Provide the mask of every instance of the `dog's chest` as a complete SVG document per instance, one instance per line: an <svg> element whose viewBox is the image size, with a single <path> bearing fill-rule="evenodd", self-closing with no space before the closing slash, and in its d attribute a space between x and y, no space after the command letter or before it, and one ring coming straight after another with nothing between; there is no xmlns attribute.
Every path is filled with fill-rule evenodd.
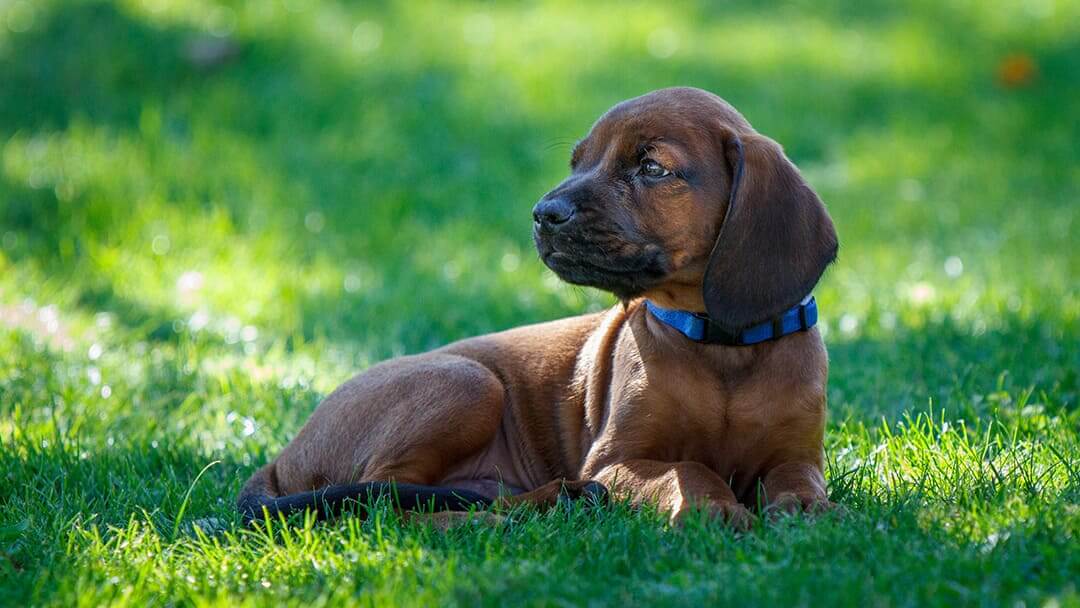
<svg viewBox="0 0 1080 608"><path fill-rule="evenodd" d="M770 446L775 443L776 435L792 424L791 416L787 415L768 391L749 390L741 383L726 383L716 376L701 372L701 368L687 370L669 366L655 366L639 363L623 367L626 372L614 375L609 405L617 440L644 446L642 456L670 462L688 461L704 463L725 477L757 471L770 456Z"/></svg>
<svg viewBox="0 0 1080 608"><path fill-rule="evenodd" d="M697 399L684 399L676 405L678 411L685 412L680 418L679 435L684 438L682 445L675 445L678 459L705 463L725 477L738 471L759 467L759 461L764 458L773 421L761 411L769 405L740 400L729 392L701 390L697 395Z"/></svg>

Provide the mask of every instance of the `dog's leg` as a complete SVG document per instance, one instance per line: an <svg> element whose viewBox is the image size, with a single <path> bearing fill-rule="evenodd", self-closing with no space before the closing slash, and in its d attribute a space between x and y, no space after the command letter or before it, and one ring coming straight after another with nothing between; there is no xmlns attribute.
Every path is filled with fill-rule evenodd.
<svg viewBox="0 0 1080 608"><path fill-rule="evenodd" d="M466 358L442 354L429 354L380 364L344 384L322 402L296 437L282 452L275 462L278 489L285 494L309 491L330 485L382 480L421 485L438 485L448 468L481 449L492 440L501 421L505 400L505 387L487 367Z"/></svg>
<svg viewBox="0 0 1080 608"><path fill-rule="evenodd" d="M834 505L827 499L826 482L819 466L804 462L787 462L771 469L764 478L762 485L766 510L794 513L803 510L810 512L818 512L830 510Z"/></svg>
<svg viewBox="0 0 1080 608"><path fill-rule="evenodd" d="M349 381L325 399L300 432L272 464L258 470L242 491L237 504L244 519L259 519L266 508L273 515L314 508L321 517L334 515L346 501L393 493L407 509L411 501L423 505L434 499L436 508L449 509L490 504L490 496L456 500L453 488L439 487L448 468L483 449L497 433L505 403L505 390L500 380L487 367L466 358L442 354L431 354L380 364ZM396 490L390 490L390 481L396 482Z"/></svg>
<svg viewBox="0 0 1080 608"><path fill-rule="evenodd" d="M678 462L674 463L640 459L623 462L605 467L594 476L596 480L606 485L615 495L628 498L632 504L652 503L668 514L673 524L681 524L690 512L699 508L714 517L721 518L737 529L749 529L756 517L739 502L729 485L716 473L701 463L693 462Z"/></svg>
<svg viewBox="0 0 1080 608"><path fill-rule="evenodd" d="M507 508L523 504L529 504L542 508L551 508L557 505L560 501L584 498L593 500L601 504L607 503L607 489L599 482L588 480L573 480L557 479L525 493L500 497L495 502L496 508Z"/></svg>

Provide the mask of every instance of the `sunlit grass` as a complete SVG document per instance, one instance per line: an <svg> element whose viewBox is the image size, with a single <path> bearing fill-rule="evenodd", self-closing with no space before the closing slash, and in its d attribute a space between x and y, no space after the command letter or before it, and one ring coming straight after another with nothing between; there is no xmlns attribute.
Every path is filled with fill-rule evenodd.
<svg viewBox="0 0 1080 608"><path fill-rule="evenodd" d="M1080 367L1080 257L1074 251L1080 180L1080 71L1075 2L784 5L680 3L218 2L127 1L0 3L0 460L0 589L14 604L214 603L612 603L913 604L1077 602L1080 466L1077 371ZM565 174L569 149L603 110L621 99L675 83L701 86L729 98L763 132L780 141L829 206L841 236L841 257L817 289L830 355L829 489L850 510L844 517L776 522L740 537L710 524L672 532L655 516L624 511L515 515L510 526L440 534L403 525L394 515L253 533L238 527L230 504L245 476L287 443L320 398L350 374L388 356L423 350L469 335L601 308L611 297L561 284L535 259L529 233L531 204ZM1005 83L999 66L1017 55L1035 66L1029 81ZM225 40L221 62L199 63L191 49Z"/></svg>

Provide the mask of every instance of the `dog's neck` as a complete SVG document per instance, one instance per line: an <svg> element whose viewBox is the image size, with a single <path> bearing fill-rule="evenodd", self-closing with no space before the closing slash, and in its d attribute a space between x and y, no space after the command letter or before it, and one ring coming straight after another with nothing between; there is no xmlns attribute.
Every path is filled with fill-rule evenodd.
<svg viewBox="0 0 1080 608"><path fill-rule="evenodd" d="M703 295L702 280L701 274L694 272L685 277L680 277L681 280L669 279L659 286L646 291L639 296L643 299L664 308L702 314L706 314L706 307Z"/></svg>
<svg viewBox="0 0 1080 608"><path fill-rule="evenodd" d="M707 344L718 344L730 346L746 346L777 339L790 334L807 330L816 324L818 315L816 302L812 295L809 295L793 307L770 320L733 332L726 331L710 320L706 314L664 307L648 299L645 303L649 312L654 318L677 331L692 341Z"/></svg>

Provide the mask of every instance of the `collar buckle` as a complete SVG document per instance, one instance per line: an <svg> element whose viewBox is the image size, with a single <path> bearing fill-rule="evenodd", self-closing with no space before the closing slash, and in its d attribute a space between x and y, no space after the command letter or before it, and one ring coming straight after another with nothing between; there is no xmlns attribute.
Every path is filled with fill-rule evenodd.
<svg viewBox="0 0 1080 608"><path fill-rule="evenodd" d="M714 344L718 344L732 346L742 345L741 336L726 331L706 317L702 318L705 323L703 339L696 341Z"/></svg>

